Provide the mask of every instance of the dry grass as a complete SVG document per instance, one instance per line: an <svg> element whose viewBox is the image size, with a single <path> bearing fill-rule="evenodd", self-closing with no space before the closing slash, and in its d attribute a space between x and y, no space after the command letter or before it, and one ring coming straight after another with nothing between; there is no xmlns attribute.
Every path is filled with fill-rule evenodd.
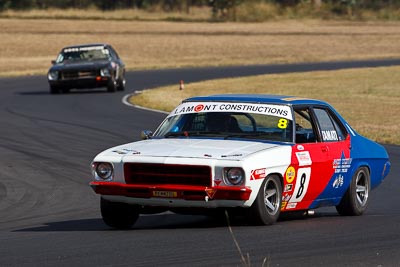
<svg viewBox="0 0 400 267"><path fill-rule="evenodd" d="M400 112L400 92L399 88L400 80L400 67L383 67L381 68L359 69L273 75L264 75L251 77L214 80L198 83L186 84L184 90L180 91L178 85L149 90L145 91L141 94L131 97L130 101L135 104L166 111L170 111L184 99L191 96L227 93L272 94L292 95L324 100L333 105L358 132L372 139L382 143L400 144L400 120L398 116Z"/></svg>
<svg viewBox="0 0 400 267"><path fill-rule="evenodd" d="M154 21L158 20L191 21L205 21L210 19L211 11L209 7L191 7L190 12L186 13L185 11L179 12L176 11L172 12L163 12L159 7L155 6L152 10L130 9L121 9L113 11L102 11L96 8L82 9L36 9L20 11L14 10L6 10L0 13L1 18L33 19L62 19L85 20L131 20Z"/></svg>
<svg viewBox="0 0 400 267"><path fill-rule="evenodd" d="M277 21L265 23L212 23L143 21L35 19L4 19L0 20L0 41L2 48L0 52L0 76L36 74L45 74L50 65L50 61L55 58L60 49L67 45L83 43L104 42L112 44L119 52L129 69L169 68L174 67L237 65L300 62L308 62L349 59L391 58L400 56L400 22L333 22L313 20L293 21Z"/></svg>

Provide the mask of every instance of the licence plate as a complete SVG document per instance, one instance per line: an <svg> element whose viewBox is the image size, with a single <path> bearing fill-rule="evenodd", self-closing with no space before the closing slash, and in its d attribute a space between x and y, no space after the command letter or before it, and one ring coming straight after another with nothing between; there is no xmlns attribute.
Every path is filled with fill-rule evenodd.
<svg viewBox="0 0 400 267"><path fill-rule="evenodd" d="M153 191L153 197L171 198L176 198L177 196L177 192L171 191Z"/></svg>

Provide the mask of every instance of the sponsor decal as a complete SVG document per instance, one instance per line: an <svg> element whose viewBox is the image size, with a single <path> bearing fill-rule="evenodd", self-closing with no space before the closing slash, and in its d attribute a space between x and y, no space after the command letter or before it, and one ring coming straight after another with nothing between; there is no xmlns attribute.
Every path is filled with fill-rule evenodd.
<svg viewBox="0 0 400 267"><path fill-rule="evenodd" d="M286 179L287 184L288 183L292 183L296 175L296 172L294 167L293 166L289 166L287 170L285 175Z"/></svg>
<svg viewBox="0 0 400 267"><path fill-rule="evenodd" d="M338 133L334 130L329 130L327 131L322 131L322 137L324 141L337 141L339 140L337 134Z"/></svg>
<svg viewBox="0 0 400 267"><path fill-rule="evenodd" d="M287 121L282 121L285 119L292 120L292 115L290 107L285 105L260 104L250 103L236 103L214 102L205 102L201 103L197 102L186 102L188 103L183 103L173 110L168 116L168 117L182 114L204 112L245 112L258 114L262 114L280 117L283 119L280 123L280 127L287 125Z"/></svg>
<svg viewBox="0 0 400 267"><path fill-rule="evenodd" d="M232 157L240 157L243 155L241 154L232 154L230 155L221 155L221 158Z"/></svg>
<svg viewBox="0 0 400 267"><path fill-rule="evenodd" d="M299 163L299 166L311 165L312 163L311 157L309 151L303 151L301 152L297 152L295 153Z"/></svg>
<svg viewBox="0 0 400 267"><path fill-rule="evenodd" d="M340 175L336 177L334 181L332 186L334 187L332 188L338 189L338 188L343 186L344 180L344 179L343 175Z"/></svg>
<svg viewBox="0 0 400 267"><path fill-rule="evenodd" d="M285 184L284 192L288 192L292 191L293 187L293 184L287 184L286 186Z"/></svg>
<svg viewBox="0 0 400 267"><path fill-rule="evenodd" d="M281 210L285 209L285 208L287 204L286 200L285 202L284 200L281 205Z"/></svg>
<svg viewBox="0 0 400 267"><path fill-rule="evenodd" d="M87 51L96 50L102 50L104 49L105 51L104 46L91 46L89 47L77 47L64 49L63 52L67 53L70 52Z"/></svg>
<svg viewBox="0 0 400 267"><path fill-rule="evenodd" d="M196 106L195 105L194 111L196 112L200 112L204 109L204 105L200 104Z"/></svg>
<svg viewBox="0 0 400 267"><path fill-rule="evenodd" d="M266 168L262 168L260 169L252 170L251 173L250 180L255 180L262 179L266 177Z"/></svg>
<svg viewBox="0 0 400 267"><path fill-rule="evenodd" d="M127 154L127 152L126 151L116 150L111 151L118 154Z"/></svg>
<svg viewBox="0 0 400 267"><path fill-rule="evenodd" d="M120 150L113 150L112 152L119 154L126 154L130 153L134 155L136 154L140 154L140 152L135 150L129 149L124 149Z"/></svg>
<svg viewBox="0 0 400 267"><path fill-rule="evenodd" d="M352 158L344 158L344 157L340 159L334 159L333 162L333 168L335 171L335 173L347 173L349 168L351 167Z"/></svg>
<svg viewBox="0 0 400 267"><path fill-rule="evenodd" d="M299 151L303 151L304 150L304 146L302 145L297 145L297 148Z"/></svg>
<svg viewBox="0 0 400 267"><path fill-rule="evenodd" d="M296 208L297 204L298 203L289 203L286 205L286 209L292 209Z"/></svg>
<svg viewBox="0 0 400 267"><path fill-rule="evenodd" d="M290 200L291 196L290 194L285 194L282 199L282 201L287 202Z"/></svg>

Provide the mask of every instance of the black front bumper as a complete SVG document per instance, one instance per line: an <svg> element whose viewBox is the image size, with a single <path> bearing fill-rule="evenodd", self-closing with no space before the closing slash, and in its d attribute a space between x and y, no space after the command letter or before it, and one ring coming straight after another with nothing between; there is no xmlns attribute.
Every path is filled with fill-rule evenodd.
<svg viewBox="0 0 400 267"><path fill-rule="evenodd" d="M49 83L51 87L53 87L61 89L81 89L90 88L107 87L109 83L110 79L110 77L105 77L98 76L94 77L89 77L72 79L56 80L49 80Z"/></svg>

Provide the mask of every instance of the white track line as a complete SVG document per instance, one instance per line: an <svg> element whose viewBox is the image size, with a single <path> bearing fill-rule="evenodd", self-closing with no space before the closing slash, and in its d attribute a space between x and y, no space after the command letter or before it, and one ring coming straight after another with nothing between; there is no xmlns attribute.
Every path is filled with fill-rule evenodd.
<svg viewBox="0 0 400 267"><path fill-rule="evenodd" d="M164 114L169 114L169 112L162 111L160 110L152 109L144 107L137 105L135 105L129 102L128 100L130 97L138 94L142 92L140 91L136 91L133 93L125 95L122 99L122 103L128 106L144 110L149 111L156 112Z"/></svg>

